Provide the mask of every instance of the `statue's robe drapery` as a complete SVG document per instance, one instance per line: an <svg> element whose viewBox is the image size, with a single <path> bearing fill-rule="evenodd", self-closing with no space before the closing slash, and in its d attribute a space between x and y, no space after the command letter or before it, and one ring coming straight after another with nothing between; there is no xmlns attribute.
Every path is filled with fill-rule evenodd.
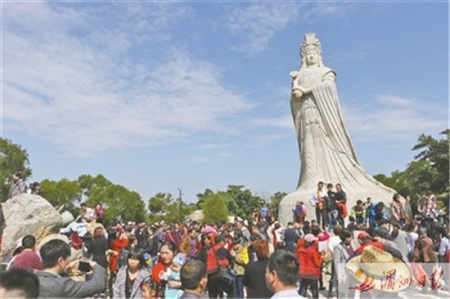
<svg viewBox="0 0 450 299"><path fill-rule="evenodd" d="M346 206L352 205L357 199L363 199L370 196L376 200L381 199L385 201L390 200L395 191L381 184L371 177L363 168L358 159L344 122L335 81L336 75L334 71L324 66L314 66L310 68L305 67L300 70L293 79L293 89L300 86L312 91L302 95L300 99L291 96L291 109L297 134L301 162L300 175L297 187L297 191L287 196L288 200L283 200L280 206L281 218L286 219L288 210L291 210L296 201L300 200L307 201L316 188L319 181L336 184L340 182L350 199Z"/></svg>

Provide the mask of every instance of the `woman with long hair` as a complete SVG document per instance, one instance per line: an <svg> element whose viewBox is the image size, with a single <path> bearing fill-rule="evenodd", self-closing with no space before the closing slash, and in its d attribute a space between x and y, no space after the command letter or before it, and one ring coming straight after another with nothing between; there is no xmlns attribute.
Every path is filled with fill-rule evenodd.
<svg viewBox="0 0 450 299"><path fill-rule="evenodd" d="M131 249L128 255L127 266L120 268L117 274L116 279L113 286L113 298L142 298L141 286L145 279L150 276L150 272L146 268L144 257L142 251L137 249Z"/></svg>
<svg viewBox="0 0 450 299"><path fill-rule="evenodd" d="M246 267L243 279L243 283L246 288L247 298L269 298L273 296L273 292L268 289L265 280L265 276L266 268L269 262L269 256L270 254L268 242L264 240L256 240L253 245L253 251L257 257L257 261L251 262Z"/></svg>

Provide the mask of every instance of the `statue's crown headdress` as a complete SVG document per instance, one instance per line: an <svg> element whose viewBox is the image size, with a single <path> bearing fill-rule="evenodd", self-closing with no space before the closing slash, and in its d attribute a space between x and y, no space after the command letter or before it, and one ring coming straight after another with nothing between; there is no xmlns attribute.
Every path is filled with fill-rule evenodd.
<svg viewBox="0 0 450 299"><path fill-rule="evenodd" d="M305 36L300 48L300 53L302 58L305 56L308 51L316 51L321 57L322 53L322 50L320 42L317 38L315 33L307 33Z"/></svg>

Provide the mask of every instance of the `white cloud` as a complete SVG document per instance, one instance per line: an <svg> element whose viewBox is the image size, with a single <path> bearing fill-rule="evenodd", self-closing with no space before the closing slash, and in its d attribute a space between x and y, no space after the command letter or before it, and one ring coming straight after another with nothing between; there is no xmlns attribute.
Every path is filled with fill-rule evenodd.
<svg viewBox="0 0 450 299"><path fill-rule="evenodd" d="M262 52L267 46L272 38L277 32L287 28L290 24L297 23L299 19L304 21L313 22L320 18L329 17L343 18L349 14L352 10L353 5L346 3L341 3L337 4L333 3L313 3L260 2L258 3L253 3L245 7L240 6L231 11L228 15L227 27L233 33L237 35L243 36L245 42L233 47L237 50L252 54Z"/></svg>
<svg viewBox="0 0 450 299"><path fill-rule="evenodd" d="M284 28L290 23L296 20L299 12L296 4L288 3L255 3L244 8L240 7L233 10L228 17L229 21L228 26L233 33L246 35L247 39L246 43L236 47L237 50L249 52L260 52L265 49L269 41L276 32Z"/></svg>
<svg viewBox="0 0 450 299"><path fill-rule="evenodd" d="M422 133L434 134L441 131L447 127L447 110L434 104L429 103L425 105L423 99L417 99L407 98L396 95L385 94L377 97L374 103L364 105L346 106L343 107L345 120L349 129L352 133L352 138L360 141L369 142L403 141L415 139Z"/></svg>
<svg viewBox="0 0 450 299"><path fill-rule="evenodd" d="M138 24L137 29L125 18L117 18L114 27L94 26L93 18L101 19L102 14L110 12L111 6L101 6L92 11L77 11L68 6L39 3L35 5L10 5L4 10L3 51L3 120L6 129L25 131L62 147L74 155L85 156L96 154L111 149L123 149L136 146L173 142L202 131L235 133L236 129L228 120L233 114L250 108L246 98L221 84L220 71L213 63L197 60L181 48L169 47L165 44L159 44L160 51L157 56L150 52L139 60L127 52L136 50L136 40L151 40L150 46L154 46L153 34L156 30L157 42L162 35L170 40L170 30L163 30L186 17L192 17L189 10L177 9L178 5L174 5L172 10L164 6L155 13L147 14L150 8L146 7L115 12L131 15Z"/></svg>

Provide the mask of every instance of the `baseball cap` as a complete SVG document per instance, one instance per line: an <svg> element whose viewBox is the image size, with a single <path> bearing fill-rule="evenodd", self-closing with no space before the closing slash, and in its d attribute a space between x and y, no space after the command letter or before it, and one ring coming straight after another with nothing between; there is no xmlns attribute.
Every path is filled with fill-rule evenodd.
<svg viewBox="0 0 450 299"><path fill-rule="evenodd" d="M366 238L370 238L370 235L366 232L362 232L358 234L358 239L362 240Z"/></svg>

